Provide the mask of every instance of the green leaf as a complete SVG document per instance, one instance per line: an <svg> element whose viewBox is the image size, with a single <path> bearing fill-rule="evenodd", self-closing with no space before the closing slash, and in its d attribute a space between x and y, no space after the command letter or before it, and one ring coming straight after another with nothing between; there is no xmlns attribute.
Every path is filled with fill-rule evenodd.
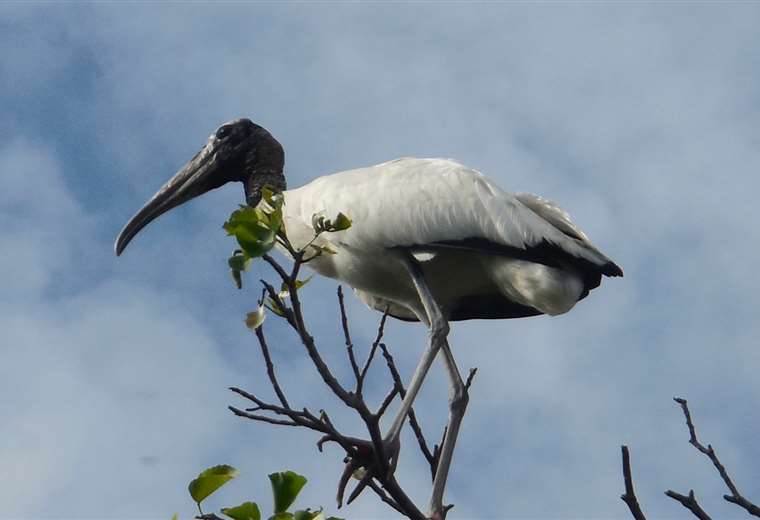
<svg viewBox="0 0 760 520"><path fill-rule="evenodd" d="M246 314L245 325L252 331L254 331L260 327L263 323L266 317L265 311L263 306L261 306L255 311L253 311Z"/></svg>
<svg viewBox="0 0 760 520"><path fill-rule="evenodd" d="M189 483L188 490L194 501L199 504L207 497L213 493L219 488L230 480L234 479L239 474L238 470L231 466L227 465L218 465L207 469L200 473L198 477Z"/></svg>
<svg viewBox="0 0 760 520"><path fill-rule="evenodd" d="M280 512L282 513L277 513L270 517L269 518L268 520L293 520L293 514L288 512Z"/></svg>
<svg viewBox="0 0 760 520"><path fill-rule="evenodd" d="M282 226L283 216L282 207L282 203L271 212L269 216L270 220L270 224L269 226L272 231L276 233Z"/></svg>
<svg viewBox="0 0 760 520"><path fill-rule="evenodd" d="M243 503L238 506L230 508L222 508L220 512L236 520L260 520L261 516L260 511L256 503L248 501Z"/></svg>
<svg viewBox="0 0 760 520"><path fill-rule="evenodd" d="M307 481L307 478L290 471L269 474L269 478L271 482L274 498L274 513L284 513L295 500L297 496Z"/></svg>
<svg viewBox="0 0 760 520"><path fill-rule="evenodd" d="M312 274L303 280L296 280L295 285L296 285L296 289L299 289L311 281L314 276L314 274Z"/></svg>
<svg viewBox="0 0 760 520"><path fill-rule="evenodd" d="M275 192L270 185L265 185L261 190L262 198L271 208L275 209L282 206L284 200L283 196L281 192Z"/></svg>
<svg viewBox="0 0 760 520"><path fill-rule="evenodd" d="M346 215L341 212L337 216L328 231L332 232L341 231L345 230L351 227L352 222Z"/></svg>
<svg viewBox="0 0 760 520"><path fill-rule="evenodd" d="M233 254L228 260L228 264L231 269L235 271L244 271L247 269L248 265L250 259L245 256L241 250L236 250Z"/></svg>
<svg viewBox="0 0 760 520"><path fill-rule="evenodd" d="M323 512L322 508L312 512L310 509L296 511L293 516L293 520L325 520L325 516Z"/></svg>
<svg viewBox="0 0 760 520"><path fill-rule="evenodd" d="M238 249L233 252L233 255L228 260L228 264L231 270L231 276L237 288L242 290L242 278L241 273L247 270L251 260L242 250Z"/></svg>
<svg viewBox="0 0 760 520"><path fill-rule="evenodd" d="M274 195L274 191L272 189L270 185L266 185L261 188L262 199L273 207L276 207L273 199Z"/></svg>
<svg viewBox="0 0 760 520"><path fill-rule="evenodd" d="M176 513L172 516L171 520L178 520L178 514Z"/></svg>
<svg viewBox="0 0 760 520"><path fill-rule="evenodd" d="M285 309L280 306L276 301L271 298L267 298L267 302L264 305L265 308L269 310L276 315L281 317L285 317L286 315Z"/></svg>
<svg viewBox="0 0 760 520"><path fill-rule="evenodd" d="M258 208L244 207L233 212L223 226L229 235L234 236L245 253L250 258L260 257L274 247L276 234L282 219L280 207L277 218L277 227L272 228L273 222L265 212Z"/></svg>
<svg viewBox="0 0 760 520"><path fill-rule="evenodd" d="M286 282L281 283L280 291L277 295L281 298L287 298L290 296L290 292L288 286ZM296 290L298 290L309 282L310 282L314 275L313 274L303 280L296 279L295 284Z"/></svg>

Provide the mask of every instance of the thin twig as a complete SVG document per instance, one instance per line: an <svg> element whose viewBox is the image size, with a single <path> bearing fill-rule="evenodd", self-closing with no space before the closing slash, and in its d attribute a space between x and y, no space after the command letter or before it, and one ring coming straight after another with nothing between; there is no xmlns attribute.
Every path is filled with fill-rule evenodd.
<svg viewBox="0 0 760 520"><path fill-rule="evenodd" d="M295 276L284 280L288 286L291 295L292 309L294 316L294 328L299 335L300 339L315 367L325 383L339 399L352 409L356 407L357 401L352 394L349 394L336 379L322 358L317 349L313 338L308 332L305 325L301 308L300 299L298 295L294 280ZM294 268L293 275L297 275L297 269ZM294 265L299 266L298 261Z"/></svg>
<svg viewBox="0 0 760 520"><path fill-rule="evenodd" d="M296 422L292 421L276 419L258 414L253 414L239 409L232 406L228 406L228 409L232 411L235 415L258 421L276 425L293 426L303 426Z"/></svg>
<svg viewBox="0 0 760 520"><path fill-rule="evenodd" d="M274 367L269 352L269 350L263 330L263 325L261 325L255 331L266 366L267 373L270 381L275 392L282 405L286 408L290 408L289 404L280 386L275 374Z"/></svg>
<svg viewBox="0 0 760 520"><path fill-rule="evenodd" d="M274 260L270 255L266 254L261 257L277 272L280 278L284 280L288 278L287 272L281 267L279 263Z"/></svg>
<svg viewBox="0 0 760 520"><path fill-rule="evenodd" d="M626 445L621 446L623 471L625 487L625 492L620 498L627 504L635 520L646 520L646 518L640 507L635 494L631 469L629 451Z"/></svg>
<svg viewBox="0 0 760 520"><path fill-rule="evenodd" d="M688 496L683 495L671 490L667 490L665 495L678 501L686 508L690 510L693 514L695 516L701 520L712 520L710 516L700 507L697 501L693 490L690 490Z"/></svg>
<svg viewBox="0 0 760 520"><path fill-rule="evenodd" d="M357 394L361 394L363 389L363 384L378 347L383 337L385 325L389 310L387 306L379 323L377 334L364 365L361 371L356 390Z"/></svg>
<svg viewBox="0 0 760 520"><path fill-rule="evenodd" d="M369 481L369 487L378 495L380 499L398 512L404 515L404 512L392 498L388 496L386 492L379 486L373 481Z"/></svg>
<svg viewBox="0 0 760 520"><path fill-rule="evenodd" d="M337 291L342 327L345 339L346 347L350 364L356 380L357 390L357 394L361 395L359 389L361 380L361 376L355 356L354 351L354 347L351 339L350 334L342 287L339 284Z"/></svg>
<svg viewBox="0 0 760 520"><path fill-rule="evenodd" d="M742 496L728 474L725 468L718 458L713 447L709 443L706 447L699 442L686 399L674 397L674 401L680 405L685 417L690 436L689 442L697 449L709 458L719 473L722 479L731 492L731 495L724 495L723 498L727 501L743 508L752 516L760 517L760 507L751 502Z"/></svg>
<svg viewBox="0 0 760 520"><path fill-rule="evenodd" d="M394 385L394 386L385 398L378 409L375 415L378 417L382 417L386 410L393 400L398 392L398 387Z"/></svg>
<svg viewBox="0 0 760 520"><path fill-rule="evenodd" d="M441 456L441 449L443 445L447 435L448 429L448 424L443 428L439 443L434 445L433 452L432 451L433 458L433 462L430 464L432 473L432 478L434 482L435 479L435 474L436 474Z"/></svg>

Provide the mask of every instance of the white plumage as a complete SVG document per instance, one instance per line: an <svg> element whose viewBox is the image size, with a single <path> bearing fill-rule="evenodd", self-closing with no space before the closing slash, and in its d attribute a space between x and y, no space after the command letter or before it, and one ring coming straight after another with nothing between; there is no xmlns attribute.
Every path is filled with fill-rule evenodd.
<svg viewBox="0 0 760 520"><path fill-rule="evenodd" d="M526 251L546 241L569 256L576 257L603 270L613 262L594 247L585 235L556 204L534 195L506 193L480 173L452 160L405 158L321 177L300 188L284 191L287 236L297 245L303 245L313 237L312 214L321 212L330 217L342 211L354 221L353 226L345 231L320 236L321 243L330 245L339 254L322 256L308 265L319 273L349 283L365 303L381 311L390 304L392 315L412 320L420 309L419 297L402 261L391 252L398 247L414 249L437 302L446 311L456 307L462 299L499 294L516 303L553 316L570 310L584 292L583 274L570 262L560 260L557 267L470 248L456 249L452 243L475 239L488 243Z"/></svg>

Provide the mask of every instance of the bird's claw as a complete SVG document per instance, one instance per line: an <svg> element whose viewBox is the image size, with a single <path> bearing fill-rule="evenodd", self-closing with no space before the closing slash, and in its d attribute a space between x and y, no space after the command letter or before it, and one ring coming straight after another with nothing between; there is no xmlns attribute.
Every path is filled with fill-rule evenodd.
<svg viewBox="0 0 760 520"><path fill-rule="evenodd" d="M377 478L381 484L393 476L396 468L401 443L397 439L391 442L383 441L383 459L379 461L375 453L374 445L368 441L362 441L355 443L356 456L347 456L344 460L345 466L338 483L337 498L338 509L342 506L344 494L349 481L352 476L359 481L346 500L346 504L352 503L370 483L373 478ZM379 468L378 461L382 464Z"/></svg>

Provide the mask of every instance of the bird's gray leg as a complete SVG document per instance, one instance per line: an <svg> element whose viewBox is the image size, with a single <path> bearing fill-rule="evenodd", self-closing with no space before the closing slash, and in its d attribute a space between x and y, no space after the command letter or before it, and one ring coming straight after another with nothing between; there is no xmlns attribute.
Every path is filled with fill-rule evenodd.
<svg viewBox="0 0 760 520"><path fill-rule="evenodd" d="M441 351L445 369L449 377L450 384L449 415L445 436L442 445L433 483L433 489L429 506L432 518L442 519L445 515L443 503L443 496L452 458L460 427L469 399L468 390L462 379L448 344L446 341Z"/></svg>
<svg viewBox="0 0 760 520"><path fill-rule="evenodd" d="M442 519L445 515L443 504L443 496L454 450L462 420L469 400L468 393L447 341L449 325L428 286L419 265L411 256L405 263L414 283L424 309L424 313L417 311L418 318L429 326L430 341L411 379L408 390L400 409L385 438L386 444L393 446L397 444L400 432L410 408L435 357L440 350L450 385L449 415L445 438L442 445L434 479L429 508L432 518ZM394 460L389 467L395 466Z"/></svg>
<svg viewBox="0 0 760 520"><path fill-rule="evenodd" d="M428 371L438 353L446 344L446 340L449 330L449 325L434 298L425 280L419 265L410 255L404 259L407 268L423 305L425 316L418 316L421 320L429 325L429 344L422 356L408 386L407 393L401 404L400 409L384 439L387 444L392 446L397 444L404 422Z"/></svg>

